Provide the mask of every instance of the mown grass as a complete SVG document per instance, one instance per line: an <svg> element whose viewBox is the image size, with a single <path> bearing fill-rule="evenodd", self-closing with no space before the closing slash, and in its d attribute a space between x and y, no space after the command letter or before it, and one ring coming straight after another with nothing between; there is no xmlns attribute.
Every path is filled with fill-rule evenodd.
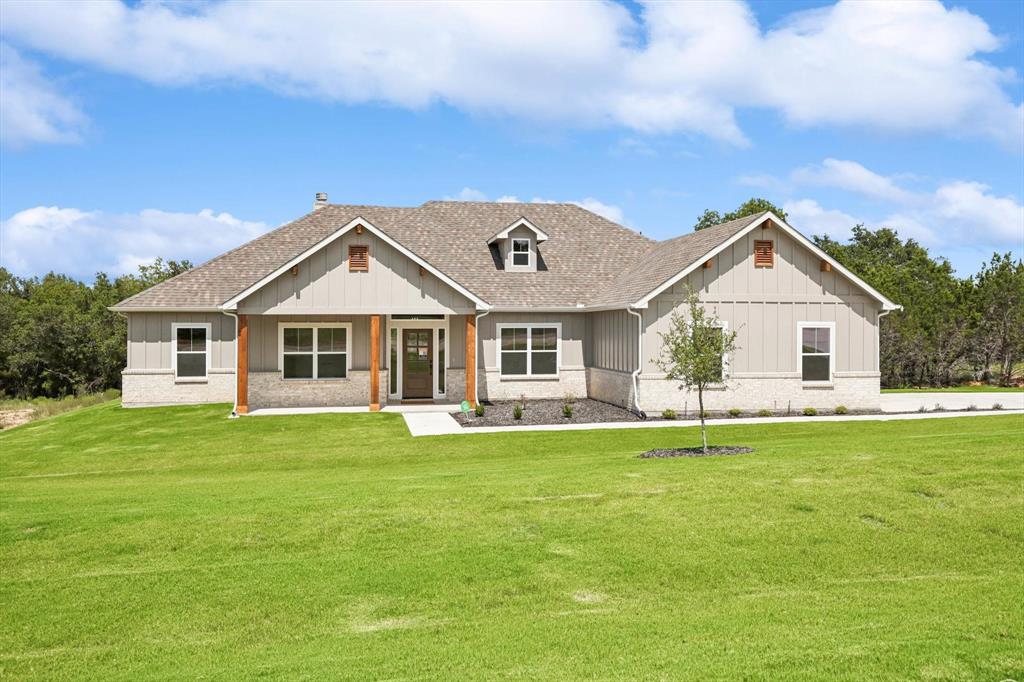
<svg viewBox="0 0 1024 682"><path fill-rule="evenodd" d="M1019 415L901 422L813 423L711 427L714 443L752 445L757 453L723 458L640 460L636 455L649 448L696 444L694 427L640 430L466 435L412 439L398 414L365 414L225 419L226 406L125 410L103 404L0 433L0 677L13 679L296 678L319 679L1021 679L1023 675L1024 421Z"/></svg>
<svg viewBox="0 0 1024 682"><path fill-rule="evenodd" d="M914 388L901 388L881 389L881 393L928 393L932 392L943 393L978 393L1001 392L1024 392L1024 387L1005 387L989 385L961 385L955 386L936 388L932 387Z"/></svg>

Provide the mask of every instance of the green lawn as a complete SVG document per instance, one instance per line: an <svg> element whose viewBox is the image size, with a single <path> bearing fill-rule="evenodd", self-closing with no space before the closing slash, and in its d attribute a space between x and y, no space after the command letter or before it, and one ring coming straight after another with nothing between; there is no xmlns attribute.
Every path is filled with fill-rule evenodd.
<svg viewBox="0 0 1024 682"><path fill-rule="evenodd" d="M107 403L0 433L0 679L297 679L866 679L995 680L1024 677L1024 527L1024 419L1019 415L899 422L812 423L711 427L713 442L754 446L752 456L641 461L636 454L650 447L697 443L695 428L471 435L411 439L399 415L367 414L225 419L225 406L124 410Z"/></svg>
<svg viewBox="0 0 1024 682"><path fill-rule="evenodd" d="M911 388L881 389L881 393L911 393L934 392L975 393L1002 392L1024 392L1024 387L1005 387L986 385L963 385L939 388Z"/></svg>

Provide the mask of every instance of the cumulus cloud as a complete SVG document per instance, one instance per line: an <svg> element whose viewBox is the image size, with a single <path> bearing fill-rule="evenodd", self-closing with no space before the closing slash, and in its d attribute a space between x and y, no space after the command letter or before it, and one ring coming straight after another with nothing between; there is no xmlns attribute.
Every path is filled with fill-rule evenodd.
<svg viewBox="0 0 1024 682"><path fill-rule="evenodd" d="M241 220L228 213L214 213L210 208L194 213L169 212L151 209L129 214L116 214L53 206L39 206L21 211L0 223L0 264L19 275L39 275L53 270L88 281L98 270L117 275L135 271L140 264L150 263L158 257L189 260L198 264L253 238L269 229L264 223Z"/></svg>
<svg viewBox="0 0 1024 682"><path fill-rule="evenodd" d="M87 119L77 106L46 79L38 65L24 58L13 48L0 42L0 142L17 148L33 143L60 143L75 142L80 139L80 132Z"/></svg>
<svg viewBox="0 0 1024 682"><path fill-rule="evenodd" d="M853 161L827 159L819 166L805 167L790 174L793 182L834 187L876 200L886 214L878 220L860 220L840 211L826 209L810 198L785 202L783 208L790 216L790 222L799 229L843 239L849 236L849 228L859 222L873 227L886 226L895 228L905 237L912 237L929 246L983 245L987 248L1020 250L1024 244L1024 207L1018 197L995 195L989 186L976 182L956 180L941 184L931 191L912 191L900 186L895 177L880 175Z"/></svg>
<svg viewBox="0 0 1024 682"><path fill-rule="evenodd" d="M638 20L618 3L524 3L502 2L393 3L245 2L231 0L201 4L96 2L68 2L55 11L52 3L2 3L2 29L9 40L54 55L168 86L240 82L288 94L352 103L377 102L418 109L439 101L472 112L520 117L577 126L619 126L647 133L693 132L739 146L749 143L736 118L738 108L771 109L795 126L857 126L896 132L939 132L986 137L1017 148L1021 144L1024 107L1010 96L1018 75L982 60L1002 44L980 17L935 1L893 3L844 0L835 5L793 14L777 26L764 31L747 4L737 1L644 3Z"/></svg>

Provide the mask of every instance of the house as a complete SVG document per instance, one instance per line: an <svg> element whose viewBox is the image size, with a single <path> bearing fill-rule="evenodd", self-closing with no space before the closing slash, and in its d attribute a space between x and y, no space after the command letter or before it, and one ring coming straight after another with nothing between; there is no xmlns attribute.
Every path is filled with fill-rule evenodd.
<svg viewBox="0 0 1024 682"><path fill-rule="evenodd" d="M124 406L233 402L239 415L263 407L366 406L372 411L389 402L424 399L445 402L586 396L640 411L693 407L695 399L666 379L657 366L661 336L690 286L737 337L738 350L722 362L728 384L711 390L705 401L709 410L848 406L851 410L879 408L879 318L897 307L769 211L659 243L575 205L432 201L412 208L328 204L321 192L309 214L113 306L128 322L127 366L122 376Z"/></svg>

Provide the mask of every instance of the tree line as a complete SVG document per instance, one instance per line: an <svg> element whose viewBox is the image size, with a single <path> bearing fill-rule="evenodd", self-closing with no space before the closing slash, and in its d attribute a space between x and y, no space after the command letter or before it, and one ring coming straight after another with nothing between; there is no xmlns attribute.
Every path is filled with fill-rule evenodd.
<svg viewBox="0 0 1024 682"><path fill-rule="evenodd" d="M858 224L847 244L825 237L814 237L817 245L880 292L904 307L882 318L880 333L882 386L945 386L967 379L1008 385L1020 380L1019 364L1024 362L1024 265L1009 254L994 254L975 276L959 278L950 264L911 239L902 241L893 229L870 230ZM91 286L59 273L23 279L0 267L0 395L20 398L59 397L120 387L120 374L126 364L127 326L124 317L106 308L146 288L191 268L189 261L160 261L140 267L138 273L112 278L99 272ZM694 229L768 210L785 219L785 213L765 199L753 198L727 214L706 210Z"/></svg>

